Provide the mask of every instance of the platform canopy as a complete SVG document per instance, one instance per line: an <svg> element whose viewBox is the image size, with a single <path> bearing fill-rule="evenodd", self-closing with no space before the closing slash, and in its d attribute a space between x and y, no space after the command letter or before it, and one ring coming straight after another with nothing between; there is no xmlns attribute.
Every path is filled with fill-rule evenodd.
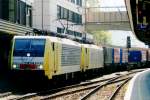
<svg viewBox="0 0 150 100"><path fill-rule="evenodd" d="M25 35L27 32L32 33L32 28L30 27L22 26L18 24L12 23L11 22L0 19L0 32L3 32L8 34L19 35Z"/></svg>

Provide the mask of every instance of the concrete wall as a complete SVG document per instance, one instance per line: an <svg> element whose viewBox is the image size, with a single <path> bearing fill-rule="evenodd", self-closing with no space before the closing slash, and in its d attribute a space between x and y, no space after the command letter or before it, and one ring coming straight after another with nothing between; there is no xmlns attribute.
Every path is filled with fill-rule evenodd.
<svg viewBox="0 0 150 100"><path fill-rule="evenodd" d="M39 29L47 30L50 31L57 32L57 27L63 28L64 27L60 24L62 23L66 28L67 26L67 21L65 20L61 20L59 19L58 21L57 16L57 5L58 5L65 8L70 10L79 14L82 14L82 18L84 22L84 16L83 12L84 12L82 7L79 6L74 4L75 3L72 3L67 0L39 0L35 0L33 4L33 27ZM69 29L68 27L68 29L73 31L82 32L84 31L84 27L81 25L71 25L69 24L74 24L76 23L68 22ZM43 10L42 7L42 1L43 1ZM43 18L42 16L43 14Z"/></svg>

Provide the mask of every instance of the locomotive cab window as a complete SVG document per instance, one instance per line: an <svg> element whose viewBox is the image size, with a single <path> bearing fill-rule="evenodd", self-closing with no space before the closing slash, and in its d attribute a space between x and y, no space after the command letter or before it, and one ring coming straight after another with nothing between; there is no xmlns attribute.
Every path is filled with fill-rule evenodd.
<svg viewBox="0 0 150 100"><path fill-rule="evenodd" d="M44 56L45 44L45 39L17 39L15 40L14 51L14 56L26 56L27 52L28 53L32 54L30 55L34 57L34 56L43 57Z"/></svg>

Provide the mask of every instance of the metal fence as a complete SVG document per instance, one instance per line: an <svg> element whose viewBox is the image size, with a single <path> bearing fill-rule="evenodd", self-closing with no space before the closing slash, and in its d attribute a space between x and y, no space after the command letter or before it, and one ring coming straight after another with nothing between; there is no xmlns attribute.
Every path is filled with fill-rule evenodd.
<svg viewBox="0 0 150 100"><path fill-rule="evenodd" d="M97 22L101 23L114 22L125 22L125 21L129 22L129 21L126 9L125 7L89 7L91 8L86 8L86 22Z"/></svg>
<svg viewBox="0 0 150 100"><path fill-rule="evenodd" d="M92 7L86 8L85 13L85 22L87 26L87 30L88 28L89 30L93 28L90 27L95 27L95 28L99 26L101 26L101 27L97 29L103 29L110 30L108 29L112 30L110 29L114 30L113 29L117 30L115 29L120 30L130 30L130 27L128 15L126 9L126 7L122 6L124 7L120 6L122 7Z"/></svg>

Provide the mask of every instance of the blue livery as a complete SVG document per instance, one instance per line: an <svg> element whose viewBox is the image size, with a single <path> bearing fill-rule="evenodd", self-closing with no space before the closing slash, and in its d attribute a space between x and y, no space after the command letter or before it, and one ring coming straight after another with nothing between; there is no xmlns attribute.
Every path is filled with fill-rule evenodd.
<svg viewBox="0 0 150 100"><path fill-rule="evenodd" d="M114 48L112 48L112 64L114 64Z"/></svg>
<svg viewBox="0 0 150 100"><path fill-rule="evenodd" d="M128 62L133 62L131 63L137 62L141 62L142 58L142 54L141 51L129 51Z"/></svg>

